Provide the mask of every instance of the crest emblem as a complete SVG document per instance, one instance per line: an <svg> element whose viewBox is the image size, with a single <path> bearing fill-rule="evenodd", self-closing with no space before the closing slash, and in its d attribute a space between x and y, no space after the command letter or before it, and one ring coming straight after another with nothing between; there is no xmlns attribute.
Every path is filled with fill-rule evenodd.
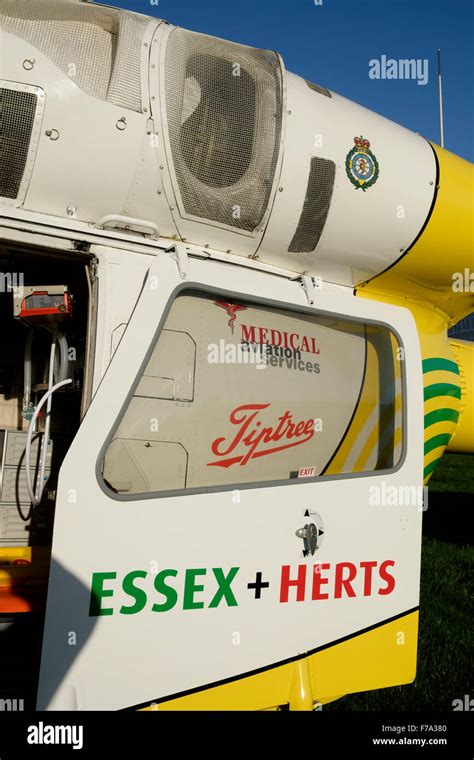
<svg viewBox="0 0 474 760"><path fill-rule="evenodd" d="M355 187L357 189L361 188L364 192L377 181L379 174L379 165L377 160L370 148L370 142L362 136L354 138L354 146L348 153L346 157L345 165L347 177Z"/></svg>
<svg viewBox="0 0 474 760"><path fill-rule="evenodd" d="M231 333L234 334L234 323L237 316L237 312L243 310L247 309L247 307L239 304L233 304L221 301L215 301L214 304L223 308L224 308L227 314L230 318L227 325L231 328Z"/></svg>

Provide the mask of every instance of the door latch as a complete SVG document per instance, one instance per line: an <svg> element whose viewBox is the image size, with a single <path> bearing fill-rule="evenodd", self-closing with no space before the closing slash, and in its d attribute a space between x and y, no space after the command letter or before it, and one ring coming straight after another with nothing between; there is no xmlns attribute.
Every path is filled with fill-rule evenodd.
<svg viewBox="0 0 474 760"><path fill-rule="evenodd" d="M324 533L322 518L316 513L311 513L311 516L314 520L314 522L308 523L302 528L298 529L295 533L297 537L303 540L304 546L303 554L306 558L309 554L314 555L315 551L321 547Z"/></svg>

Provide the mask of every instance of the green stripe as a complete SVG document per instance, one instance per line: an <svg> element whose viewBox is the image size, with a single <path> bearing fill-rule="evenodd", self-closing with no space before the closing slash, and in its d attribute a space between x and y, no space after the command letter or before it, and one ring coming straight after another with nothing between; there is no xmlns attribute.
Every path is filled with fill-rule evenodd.
<svg viewBox="0 0 474 760"><path fill-rule="evenodd" d="M461 391L460 387L453 384L445 383L435 383L424 388L424 399L425 401L438 396L449 396L461 399Z"/></svg>
<svg viewBox="0 0 474 760"><path fill-rule="evenodd" d="M457 421L459 417L459 412L453 409L447 408L441 408L428 413L424 417L424 425L425 429L436 423L444 421L458 422Z"/></svg>
<svg viewBox="0 0 474 760"><path fill-rule="evenodd" d="M424 474L423 479L426 479L427 476L431 474L439 462L441 458L441 456L434 460L424 468Z"/></svg>
<svg viewBox="0 0 474 760"><path fill-rule="evenodd" d="M454 362L450 360L442 358L430 358L422 361L423 372L429 372L437 370L443 370L452 372L459 375L459 370L458 365Z"/></svg>
<svg viewBox="0 0 474 760"><path fill-rule="evenodd" d="M441 446L445 446L450 442L451 434L444 433L434 436L426 441L424 445L424 451L425 455L431 451Z"/></svg>

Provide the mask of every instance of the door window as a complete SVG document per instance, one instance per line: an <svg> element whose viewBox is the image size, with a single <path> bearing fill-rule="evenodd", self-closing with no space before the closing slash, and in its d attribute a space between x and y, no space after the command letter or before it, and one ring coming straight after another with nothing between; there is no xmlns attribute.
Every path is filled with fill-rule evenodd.
<svg viewBox="0 0 474 760"><path fill-rule="evenodd" d="M261 303L234 300L218 295L188 290L175 297L161 331L109 443L103 463L103 477L111 492L121 494L153 494L177 490L287 481L311 477L390 470L400 464L403 436L401 348L395 335L386 326L300 312Z"/></svg>

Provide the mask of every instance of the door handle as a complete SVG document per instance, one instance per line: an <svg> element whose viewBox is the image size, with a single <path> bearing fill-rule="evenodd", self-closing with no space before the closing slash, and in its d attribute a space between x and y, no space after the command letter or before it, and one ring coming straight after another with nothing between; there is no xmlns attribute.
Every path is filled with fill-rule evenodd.
<svg viewBox="0 0 474 760"><path fill-rule="evenodd" d="M294 533L298 538L302 539L304 544L304 556L308 556L309 554L314 555L315 551L321 547L322 541L322 537L324 534L322 519L316 513L312 513L312 516L315 522L308 523Z"/></svg>

